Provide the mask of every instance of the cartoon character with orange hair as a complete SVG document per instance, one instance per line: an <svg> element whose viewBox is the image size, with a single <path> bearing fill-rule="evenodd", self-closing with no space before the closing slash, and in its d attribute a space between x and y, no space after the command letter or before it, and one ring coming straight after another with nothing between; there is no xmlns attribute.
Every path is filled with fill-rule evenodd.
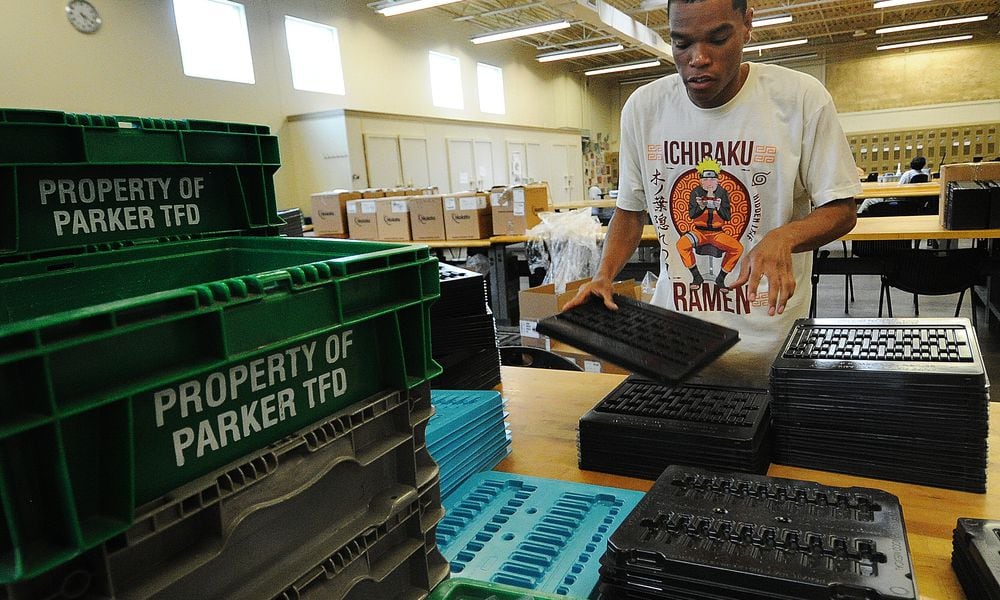
<svg viewBox="0 0 1000 600"><path fill-rule="evenodd" d="M687 232L683 232L676 245L682 262L692 273L691 286L697 286L705 283L696 261L696 253L712 255L723 259L720 271L715 282L718 287L725 287L725 278L737 264L743 252L743 246L737 239L723 231L723 223L731 219L731 206L728 192L718 184L722 165L716 160L706 157L695 166L699 174L700 185L691 191L689 198L689 215L692 221L692 226Z"/></svg>

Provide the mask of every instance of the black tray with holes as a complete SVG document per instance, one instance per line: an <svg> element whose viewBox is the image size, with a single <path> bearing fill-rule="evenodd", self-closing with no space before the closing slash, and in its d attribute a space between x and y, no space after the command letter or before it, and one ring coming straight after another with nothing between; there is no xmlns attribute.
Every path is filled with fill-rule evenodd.
<svg viewBox="0 0 1000 600"><path fill-rule="evenodd" d="M764 598L801 599L860 598L894 600L918 599L901 507L896 496L880 490L856 487L847 488L827 486L814 482L745 474L719 473L675 465L666 469L651 489L609 539L607 552L602 559L601 586L610 598Z"/></svg>
<svg viewBox="0 0 1000 600"><path fill-rule="evenodd" d="M772 366L772 380L802 380L830 383L834 382L869 383L876 385L898 384L988 386L985 368L975 332L969 320L964 318L880 318L876 319L799 319L793 326Z"/></svg>
<svg viewBox="0 0 1000 600"><path fill-rule="evenodd" d="M537 331L634 372L665 383L679 382L701 369L735 344L739 338L737 331L678 312L668 310L616 294L613 299L620 309L614 311L607 309L600 298L594 297L581 305L537 322Z"/></svg>
<svg viewBox="0 0 1000 600"><path fill-rule="evenodd" d="M439 263L440 298L431 308L432 318L439 317L448 318L456 316L475 315L483 314L487 309L487 297L485 277L478 273L443 263Z"/></svg>
<svg viewBox="0 0 1000 600"><path fill-rule="evenodd" d="M953 568L969 600L1000 600L1000 520L991 520L964 518L959 518L953 533L953 543L952 562Z"/></svg>

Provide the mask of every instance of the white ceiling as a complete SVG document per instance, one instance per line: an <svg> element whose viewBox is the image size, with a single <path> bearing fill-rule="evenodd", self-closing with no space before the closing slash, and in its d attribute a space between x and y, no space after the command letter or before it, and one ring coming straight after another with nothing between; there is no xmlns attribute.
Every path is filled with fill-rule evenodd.
<svg viewBox="0 0 1000 600"><path fill-rule="evenodd" d="M757 18L787 15L794 17L792 23L756 28L752 44L806 38L807 44L747 54L755 60L824 60L828 62L874 54L876 45L971 33L974 38L969 43L1000 43L1000 2L996 0L937 0L892 8L874 9L871 0L749 0ZM538 54L620 42L625 48L618 52L562 61L569 70L579 71L658 58L664 65L640 72L649 75L672 71L665 0L467 0L427 10L466 29L469 36L560 19L568 19L573 24L569 28L498 43L522 43L534 47ZM888 26L952 18L973 15L989 15L986 21L877 35L875 29ZM635 76L636 71L609 75L613 77ZM977 65L970 67L997 69L995 65ZM380 5L394 1L383 0Z"/></svg>

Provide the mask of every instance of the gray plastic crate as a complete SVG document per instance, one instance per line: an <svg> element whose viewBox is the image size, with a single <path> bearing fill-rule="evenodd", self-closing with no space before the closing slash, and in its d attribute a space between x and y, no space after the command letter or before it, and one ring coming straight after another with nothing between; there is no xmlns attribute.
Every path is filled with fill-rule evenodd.
<svg viewBox="0 0 1000 600"><path fill-rule="evenodd" d="M396 392L375 395L275 444L238 465L188 485L144 507L134 526L101 546L38 577L7 586L0 598L19 600L27 598L211 598L278 597L312 570L327 568L322 565L370 533L380 531L379 544L398 524L415 518L425 556L431 551L425 535L442 517L437 468L427 451L423 433L432 411L429 403L414 398L420 393L401 394Z"/></svg>

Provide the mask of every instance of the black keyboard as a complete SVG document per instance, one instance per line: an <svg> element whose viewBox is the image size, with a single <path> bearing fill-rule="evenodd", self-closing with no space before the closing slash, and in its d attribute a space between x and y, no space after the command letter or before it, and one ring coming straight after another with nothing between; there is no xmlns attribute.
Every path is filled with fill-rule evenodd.
<svg viewBox="0 0 1000 600"><path fill-rule="evenodd" d="M537 331L625 368L659 381L674 382L682 380L706 365L734 345L739 339L737 331L684 314L654 306L625 296L615 295L614 300L619 307L617 311L607 310L600 298L594 297L587 303L539 321Z"/></svg>
<svg viewBox="0 0 1000 600"><path fill-rule="evenodd" d="M626 415L670 419L688 422L715 423L749 428L754 422L755 413L765 404L766 393L743 390L684 385L668 388L656 382L631 379L625 382L596 407L595 411Z"/></svg>
<svg viewBox="0 0 1000 600"><path fill-rule="evenodd" d="M966 328L960 325L946 326L936 325L808 327L802 327L795 331L783 353L783 358L899 361L946 362L973 362L974 356Z"/></svg>

